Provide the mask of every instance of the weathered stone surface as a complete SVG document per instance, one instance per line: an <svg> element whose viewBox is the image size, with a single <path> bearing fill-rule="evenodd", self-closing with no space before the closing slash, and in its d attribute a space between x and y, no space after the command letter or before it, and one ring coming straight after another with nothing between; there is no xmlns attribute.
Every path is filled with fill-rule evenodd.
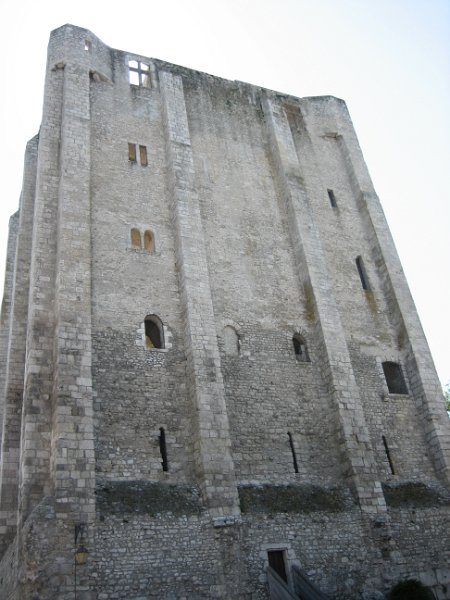
<svg viewBox="0 0 450 600"><path fill-rule="evenodd" d="M0 502L0 599L13 600L77 600L223 599L268 600L266 570L270 555L284 561L288 576L295 564L325 593L334 599L380 598L401 578L418 577L442 599L450 596L448 563L450 431L435 370L391 236L367 170L344 101L333 97L296 98L240 82L228 81L159 60L109 48L89 31L67 24L50 34L42 126L28 145L20 209L11 219L0 341L0 419L1 423ZM386 365L405 382L399 387L386 380ZM87 549L86 564L74 564L80 552Z"/></svg>
<svg viewBox="0 0 450 600"><path fill-rule="evenodd" d="M444 487L427 485L421 482L400 482L396 483L390 482L388 483L383 483L383 491L387 505L394 508L399 507L407 507L416 508L437 507L445 505L450 506L450 491Z"/></svg>
<svg viewBox="0 0 450 600"><path fill-rule="evenodd" d="M311 484L279 486L266 484L258 486L239 486L239 493L242 513L266 513L270 514L281 513L307 513L320 511L335 512L354 509L355 503L348 490L341 488L324 488Z"/></svg>
<svg viewBox="0 0 450 600"><path fill-rule="evenodd" d="M126 515L135 514L145 514L151 516L155 516L162 513L170 513L176 515L199 514L202 508L198 490L192 487L169 484L156 483L145 481L110 481L96 486L96 507L101 519L108 514Z"/></svg>

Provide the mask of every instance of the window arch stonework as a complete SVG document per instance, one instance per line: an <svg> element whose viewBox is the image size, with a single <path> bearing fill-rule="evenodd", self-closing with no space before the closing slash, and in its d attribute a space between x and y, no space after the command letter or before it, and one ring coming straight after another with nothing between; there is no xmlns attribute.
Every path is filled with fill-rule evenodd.
<svg viewBox="0 0 450 600"><path fill-rule="evenodd" d="M132 228L131 231L131 247L135 249L141 249L142 247L142 242L140 230L136 228Z"/></svg>
<svg viewBox="0 0 450 600"><path fill-rule="evenodd" d="M154 315L147 315L144 320L145 338L145 345L147 349L164 349L165 345L164 334L164 328L161 320L158 316Z"/></svg>
<svg viewBox="0 0 450 600"><path fill-rule="evenodd" d="M306 342L304 337L300 333L295 333L292 338L292 342L296 359L300 362L310 362L309 354Z"/></svg>
<svg viewBox="0 0 450 600"><path fill-rule="evenodd" d="M226 354L231 356L235 356L239 355L240 351L240 341L239 336L235 328L230 325L226 325L223 330L223 334L224 348Z"/></svg>

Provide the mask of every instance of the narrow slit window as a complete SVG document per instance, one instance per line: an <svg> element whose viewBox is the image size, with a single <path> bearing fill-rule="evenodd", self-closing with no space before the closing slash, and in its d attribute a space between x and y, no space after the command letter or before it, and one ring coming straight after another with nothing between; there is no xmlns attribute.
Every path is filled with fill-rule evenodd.
<svg viewBox="0 0 450 600"><path fill-rule="evenodd" d="M128 160L131 162L136 162L137 158L136 157L136 144L128 143Z"/></svg>
<svg viewBox="0 0 450 600"><path fill-rule="evenodd" d="M386 382L388 387L389 393L394 394L407 394L408 392L402 370L400 365L394 362L387 361L382 363L383 370Z"/></svg>
<svg viewBox="0 0 450 600"><path fill-rule="evenodd" d="M167 447L166 440L165 431L163 427L160 428L159 441L159 446L162 462L162 470L165 472L169 471L168 466Z"/></svg>
<svg viewBox="0 0 450 600"><path fill-rule="evenodd" d="M288 431L288 435L289 443L292 455L294 470L295 473L299 473L297 460L296 453L295 449L291 432Z"/></svg>
<svg viewBox="0 0 450 600"><path fill-rule="evenodd" d="M294 350L295 355L297 360L301 362L310 362L309 354L306 343L303 337L299 334L295 334L292 339Z"/></svg>
<svg viewBox="0 0 450 600"><path fill-rule="evenodd" d="M288 582L285 555L285 550L268 550L268 562L270 567L287 583Z"/></svg>
<svg viewBox="0 0 450 600"><path fill-rule="evenodd" d="M370 288L367 275L365 269L363 261L360 255L356 259L356 264L358 272L361 282L361 284L364 290L369 290Z"/></svg>
<svg viewBox="0 0 450 600"><path fill-rule="evenodd" d="M392 474L395 475L395 471L392 459L388 445L387 441L385 436L383 434L382 439L386 455L390 468Z"/></svg>
<svg viewBox="0 0 450 600"><path fill-rule="evenodd" d="M144 246L145 250L151 253L153 253L155 248L154 235L152 231L148 230L146 230L144 234Z"/></svg>
<svg viewBox="0 0 450 600"><path fill-rule="evenodd" d="M132 228L131 231L131 244L132 248L139 249L141 249L142 245L141 240L141 235L140 231L136 228Z"/></svg>
<svg viewBox="0 0 450 600"><path fill-rule="evenodd" d="M161 320L155 315L150 315L145 318L145 344L148 349L164 349L164 339L163 328Z"/></svg>
<svg viewBox="0 0 450 600"><path fill-rule="evenodd" d="M142 145L139 145L139 149L140 159L141 166L146 166L148 165L147 154L147 150L146 146Z"/></svg>
<svg viewBox="0 0 450 600"><path fill-rule="evenodd" d="M332 189L328 189L327 191L331 206L334 208L338 207L337 206L337 204L334 192Z"/></svg>
<svg viewBox="0 0 450 600"><path fill-rule="evenodd" d="M91 41L89 40L85 40L85 44L84 47L85 51L89 52L91 49Z"/></svg>

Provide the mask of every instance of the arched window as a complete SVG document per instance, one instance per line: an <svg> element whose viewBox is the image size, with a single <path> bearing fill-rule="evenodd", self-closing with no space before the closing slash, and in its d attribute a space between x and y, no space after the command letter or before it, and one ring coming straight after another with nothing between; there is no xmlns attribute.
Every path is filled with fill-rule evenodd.
<svg viewBox="0 0 450 600"><path fill-rule="evenodd" d="M387 361L382 363L383 370L388 388L389 393L396 394L407 394L408 392L402 371L401 367L398 363L392 362Z"/></svg>
<svg viewBox="0 0 450 600"><path fill-rule="evenodd" d="M150 230L146 230L144 234L144 247L148 252L153 253L155 248L154 237L154 233Z"/></svg>
<svg viewBox="0 0 450 600"><path fill-rule="evenodd" d="M132 228L131 231L131 244L132 248L139 249L143 248L142 247L141 233L140 232L137 228Z"/></svg>
<svg viewBox="0 0 450 600"><path fill-rule="evenodd" d="M160 319L155 315L149 315L145 317L144 325L145 323L145 344L147 348L152 349L164 349L164 332L163 325Z"/></svg>
<svg viewBox="0 0 450 600"><path fill-rule="evenodd" d="M225 326L223 332L225 353L229 355L238 355L240 351L240 342L239 337L235 329L231 326Z"/></svg>
<svg viewBox="0 0 450 600"><path fill-rule="evenodd" d="M303 362L310 362L309 354L306 343L303 337L299 334L294 334L292 341L294 349L295 355L298 361Z"/></svg>

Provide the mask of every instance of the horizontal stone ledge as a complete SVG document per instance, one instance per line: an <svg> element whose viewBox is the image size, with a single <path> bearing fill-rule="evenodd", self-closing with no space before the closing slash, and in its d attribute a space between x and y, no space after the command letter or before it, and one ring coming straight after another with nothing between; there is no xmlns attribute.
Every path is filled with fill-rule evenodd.
<svg viewBox="0 0 450 600"><path fill-rule="evenodd" d="M172 484L160 482L152 482L141 480L117 480L107 481L97 481L95 494L96 498L96 509L100 516L144 514L151 516L170 513L176 516L200 514L203 509L202 502L199 490L194 486Z"/></svg>
<svg viewBox="0 0 450 600"><path fill-rule="evenodd" d="M242 485L238 487L241 509L242 513L264 513L268 514L283 513L340 512L354 510L357 506L349 488L337 486L324 487L312 484L305 483L301 484L278 485L272 484L250 485Z"/></svg>
<svg viewBox="0 0 450 600"><path fill-rule="evenodd" d="M399 482L383 482L382 487L387 506L390 508L429 508L445 506L450 506L450 490L438 482L434 483L429 483L413 481L401 481Z"/></svg>

